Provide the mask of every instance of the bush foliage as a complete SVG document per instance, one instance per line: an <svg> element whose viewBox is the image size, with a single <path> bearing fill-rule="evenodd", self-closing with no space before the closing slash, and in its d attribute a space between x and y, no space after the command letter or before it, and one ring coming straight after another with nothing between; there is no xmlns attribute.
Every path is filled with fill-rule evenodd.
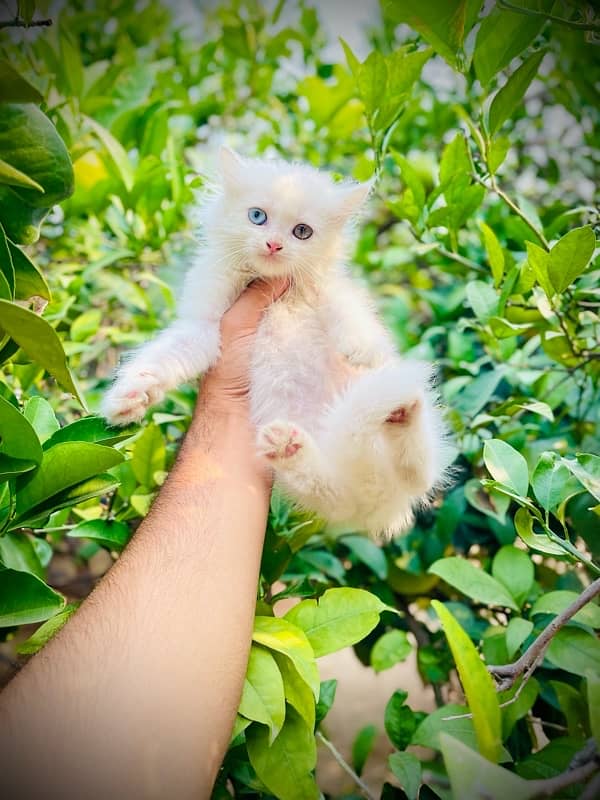
<svg viewBox="0 0 600 800"><path fill-rule="evenodd" d="M416 650L420 678L435 691L438 709L429 714L410 708L402 686L390 698L382 725L393 747L383 798L577 797L596 769L594 739L600 737L600 611L592 599L600 592L600 461L597 451L600 300L593 199L594 161L598 154L596 97L600 19L595 4L518 0L485 6L480 0L382 1L380 19L369 32L370 52L363 60L345 42L336 50L312 3L226 0L190 20L179 20L157 0L116 0L101 12L88 0L72 0L46 26L35 3L19 3L15 22L0 32L0 617L5 653L34 654L56 632L126 544L166 476L192 412L195 386L172 392L139 429L111 430L94 413L122 349L144 341L173 316L175 288L194 244L192 203L210 168L210 154L222 133L242 151L301 159L359 179L377 178L376 193L360 228L354 255L356 273L368 281L402 352L435 362L456 450L453 486L421 514L410 532L381 548L354 530L335 536L318 520L297 512L274 492L262 565L252 650L240 710L214 797L319 798L314 775L317 742L328 745L323 722L335 698L335 681L319 682L318 657L350 645L367 668L389 670ZM372 726L356 733L352 769L360 775L374 739ZM300 598L284 617L273 616L278 599ZM465 701L458 704L453 669L460 677ZM357 777L357 795L374 795Z"/></svg>

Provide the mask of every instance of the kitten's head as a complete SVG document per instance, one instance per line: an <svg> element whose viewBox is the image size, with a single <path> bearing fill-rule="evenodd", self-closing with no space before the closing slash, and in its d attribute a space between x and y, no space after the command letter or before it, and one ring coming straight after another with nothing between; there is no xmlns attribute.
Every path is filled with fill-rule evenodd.
<svg viewBox="0 0 600 800"><path fill-rule="evenodd" d="M336 183L326 174L306 165L290 164L282 161L242 158L228 148L222 148L219 154L219 168L222 190L206 212L205 233L207 238L218 245L220 253L234 263L264 277L291 275L299 280L318 279L320 272L342 255L346 223L358 210L368 194L371 184Z"/></svg>

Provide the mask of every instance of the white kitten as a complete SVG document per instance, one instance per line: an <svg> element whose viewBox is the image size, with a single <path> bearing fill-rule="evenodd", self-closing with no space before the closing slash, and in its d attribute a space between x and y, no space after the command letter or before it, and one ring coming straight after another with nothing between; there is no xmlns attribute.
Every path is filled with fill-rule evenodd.
<svg viewBox="0 0 600 800"><path fill-rule="evenodd" d="M254 277L292 276L291 289L267 310L257 332L251 367L251 413L258 430L258 450L272 462L279 485L295 502L332 522L390 537L411 525L413 507L424 502L443 478L444 445L441 418L431 391L428 366L399 357L366 292L349 277L344 264L348 223L368 195L369 185L333 182L330 177L308 166L267 160L244 160L224 147L219 158L222 186L207 203L204 212L205 247L187 276L177 320L124 364L104 401L103 414L115 425L141 419L148 406L158 402L166 392L206 371L219 358L220 318ZM354 377L336 378L341 353L354 368Z"/></svg>

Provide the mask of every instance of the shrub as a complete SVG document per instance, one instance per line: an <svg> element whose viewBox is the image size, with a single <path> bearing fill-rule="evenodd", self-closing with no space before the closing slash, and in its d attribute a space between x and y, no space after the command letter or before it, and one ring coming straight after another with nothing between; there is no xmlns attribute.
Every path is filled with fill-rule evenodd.
<svg viewBox="0 0 600 800"><path fill-rule="evenodd" d="M356 271L368 281L403 353L436 361L456 449L454 486L419 515L412 531L382 548L352 530L335 537L320 521L294 511L274 492L263 558L252 650L237 722L214 795L307 800L320 795L314 777L317 741L330 748L322 723L335 698L335 681L319 682L317 658L349 644L376 671L392 668L416 649L420 678L434 688L438 709L430 714L409 708L402 687L391 696L382 724L395 750L388 763L393 777L381 797L573 797L597 769L591 736L600 736L598 611L600 467L598 454L599 306L592 163L597 154L598 12L567 2L557 16L552 3L498 3L488 12L478 0L382 3L381 23L370 31L370 55L360 60L345 43L335 63L315 7L302 2L267 8L252 0L228 0L204 15L204 27L178 22L155 0L113 2L108 18L83 0L73 0L49 26L40 26L33 3L19 4L18 27L5 27L0 44L0 428L0 620L7 653L34 654L62 624L93 584L99 551L116 559L167 474L196 397L192 386L172 392L141 428L114 431L93 415L121 349L143 341L173 315L175 283L193 237L190 206L207 170L206 145L224 128L243 151L296 157L363 179L377 175L377 194L357 238ZM353 754L357 791L371 795L359 777L375 737L371 727L357 733ZM71 563L74 580L53 587L57 555ZM451 670L459 674L466 704L450 703ZM273 617L273 605L286 596L301 600L284 618ZM417 758L412 744L430 748L431 759Z"/></svg>

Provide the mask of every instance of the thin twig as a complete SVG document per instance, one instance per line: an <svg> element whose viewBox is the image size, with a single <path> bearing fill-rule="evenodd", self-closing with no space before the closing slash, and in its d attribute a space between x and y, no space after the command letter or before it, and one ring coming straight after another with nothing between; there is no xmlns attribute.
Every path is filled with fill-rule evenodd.
<svg viewBox="0 0 600 800"><path fill-rule="evenodd" d="M327 748L331 753L336 761L345 772L352 778L363 794L368 800L376 800L376 797L342 756L332 742L327 739L320 731L317 731L316 736Z"/></svg>
<svg viewBox="0 0 600 800"><path fill-rule="evenodd" d="M565 19L565 18L535 10L514 5L506 0L498 0L499 7L505 10L514 12L529 16L541 17L549 21L557 23L572 29L585 31L600 32L600 25L586 22L578 22Z"/></svg>
<svg viewBox="0 0 600 800"><path fill-rule="evenodd" d="M520 675L530 676L535 666L544 655L546 650L555 634L584 606L600 593L600 577L589 585L574 602L558 615L554 619L518 660L512 664L506 665L489 666L488 670L496 679L501 679L498 686L499 691L511 688Z"/></svg>
<svg viewBox="0 0 600 800"><path fill-rule="evenodd" d="M0 20L0 29L12 27L26 28L33 27L47 27L52 26L53 22L51 18L37 20L33 20L28 23L24 20L18 17L12 20Z"/></svg>
<svg viewBox="0 0 600 800"><path fill-rule="evenodd" d="M486 183L477 173L473 173L472 177L489 191L490 190L494 191L503 201L530 229L543 246L546 251L550 249L549 244L543 233L537 229L535 225L527 216L502 189L498 185L494 176L490 174L490 184Z"/></svg>

